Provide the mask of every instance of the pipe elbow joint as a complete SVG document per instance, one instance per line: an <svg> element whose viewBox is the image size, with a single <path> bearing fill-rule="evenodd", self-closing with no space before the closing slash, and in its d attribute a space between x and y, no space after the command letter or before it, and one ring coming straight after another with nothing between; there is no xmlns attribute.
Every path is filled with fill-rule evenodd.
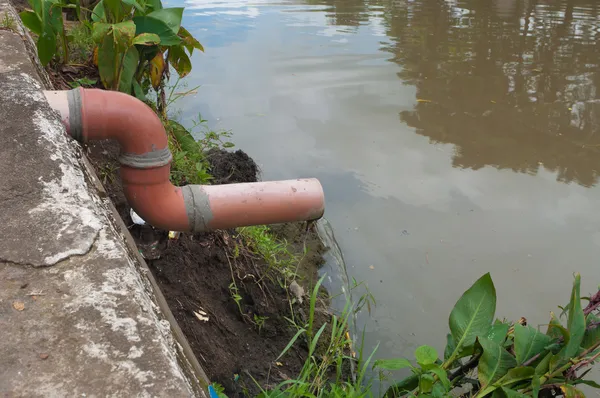
<svg viewBox="0 0 600 398"><path fill-rule="evenodd" d="M118 140L121 148L120 162L122 166L120 172L125 194L133 210L153 226L167 230L199 232L218 229L225 229L244 226L315 220L322 217L324 212L324 193L321 185L317 179L305 179L210 186L191 185L180 188L173 186L169 180L172 155L169 150L167 134L161 121L153 110L141 101L124 93L94 89L79 88L67 91L44 91L51 107L59 112L69 135L80 142L108 139Z"/></svg>

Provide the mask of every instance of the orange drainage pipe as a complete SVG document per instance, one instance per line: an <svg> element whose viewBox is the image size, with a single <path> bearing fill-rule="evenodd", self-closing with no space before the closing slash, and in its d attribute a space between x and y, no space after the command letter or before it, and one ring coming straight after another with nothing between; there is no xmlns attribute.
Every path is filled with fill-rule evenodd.
<svg viewBox="0 0 600 398"><path fill-rule="evenodd" d="M67 91L44 91L50 106L60 113L68 134L79 142L108 139L117 140L121 146L120 171L124 193L131 207L147 222L157 228L174 231L191 231L195 232L236 227L318 219L324 214L324 195L322 187L317 179L303 179L279 181L221 185L190 185L176 188L169 180L172 156L168 147L167 135L161 121L152 109L134 97L119 92L80 88Z"/></svg>

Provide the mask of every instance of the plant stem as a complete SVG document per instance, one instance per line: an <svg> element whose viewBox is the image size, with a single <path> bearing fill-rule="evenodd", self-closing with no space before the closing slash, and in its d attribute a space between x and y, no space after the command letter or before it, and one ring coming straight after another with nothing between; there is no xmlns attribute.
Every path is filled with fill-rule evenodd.
<svg viewBox="0 0 600 398"><path fill-rule="evenodd" d="M598 342L592 346L584 351L578 358L570 359L566 364L550 373L547 373L540 377L540 387L547 381L561 374L567 370L572 366L575 366L584 361L590 362L584 357L592 352L600 346L600 342ZM525 394L532 391L531 386L523 391L523 394ZM590 358L592 360L598 357L600 354L599 352Z"/></svg>

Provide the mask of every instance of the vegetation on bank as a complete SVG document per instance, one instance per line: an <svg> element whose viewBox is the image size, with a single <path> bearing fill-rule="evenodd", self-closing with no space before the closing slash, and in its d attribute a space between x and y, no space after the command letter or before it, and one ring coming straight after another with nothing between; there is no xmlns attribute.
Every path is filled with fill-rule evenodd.
<svg viewBox="0 0 600 398"><path fill-rule="evenodd" d="M345 332L348 325L348 316L354 310L349 302L339 316L333 316L330 322L315 331L310 320L301 327L277 360L284 358L290 348L301 339L309 346L309 355L301 372L296 378L283 382L271 389L261 391L260 398L305 397L342 397L346 398L373 397L372 386L375 381L393 380L393 371L404 369L410 370L411 375L395 382L384 393L384 397L496 397L501 398L536 397L584 397L581 385L600 389L600 384L586 377L600 355L600 291L590 297L580 297L580 274L575 275L570 300L558 317L552 312L548 325L530 326L524 317L515 322L495 318L496 292L490 274L486 274L479 279L459 298L450 314L446 348L442 355L433 347L425 345L416 348L413 360L403 358L372 360L373 352L366 358L360 349L358 358L346 349L353 343ZM321 279L311 294L310 312L314 314L318 289ZM344 371L344 364L354 364L353 372ZM376 375L378 380L366 376L369 371ZM326 349L319 352L320 340ZM219 396L225 396L218 386Z"/></svg>
<svg viewBox="0 0 600 398"><path fill-rule="evenodd" d="M267 227L250 227L237 230L245 245L236 246L231 266L232 282L229 288L230 295L244 317L234 268L236 256L243 253L262 257L269 266L259 277L269 279L289 292L290 313L289 324L297 332L274 362L283 361L295 345L307 346L307 358L299 374L274 386L260 386L260 397L371 397L373 382L389 381L391 385L384 395L388 397L413 396L434 397L461 396L486 397L560 396L571 397L583 396L582 385L600 389L596 382L585 378L600 354L600 292L588 298L580 296L580 277L576 274L569 302L558 317L553 312L545 331L531 325L523 318L515 322L495 319L496 293L489 273L480 278L460 297L450 315L447 342L443 355L428 345L417 348L413 360L401 358L372 361L373 353L365 354L361 348L354 352L348 331L350 316L371 301L363 297L357 304L348 303L342 311L318 327L315 322L322 278L306 296L296 282L301 254L292 253L285 242L277 239ZM197 141L189 130L168 117L168 106L191 91L175 93L178 81L191 71L191 56L195 50L204 51L201 45L181 24L183 8L164 8L160 0L100 0L91 8L84 7L78 0L30 0L31 9L20 13L23 22L36 37L39 59L48 67L88 65L96 69L99 77L85 76L69 82L71 86L98 87L125 92L147 102L163 120L174 157L171 178L178 185L211 183L207 159L211 149L231 146L227 132L214 132L205 128L205 122L200 116L192 129L203 138ZM294 302L309 299L309 313L305 316L296 313ZM260 333L270 320L256 315L249 320ZM3 29L14 29L14 22L5 14L0 24ZM171 67L178 74L177 83L168 91ZM395 370L410 370L410 376L394 381ZM71 20L63 18L63 12L71 16Z"/></svg>

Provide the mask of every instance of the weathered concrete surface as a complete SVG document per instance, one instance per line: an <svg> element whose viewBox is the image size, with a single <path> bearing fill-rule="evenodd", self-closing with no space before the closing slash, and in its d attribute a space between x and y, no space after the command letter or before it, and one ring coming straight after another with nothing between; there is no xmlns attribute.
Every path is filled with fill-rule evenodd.
<svg viewBox="0 0 600 398"><path fill-rule="evenodd" d="M137 255L130 250L123 235L115 225L108 199L102 197L92 182L93 176L84 172L79 147L67 138L57 116L50 109L41 91L40 78L27 53L23 38L18 35L18 31L0 30L0 136L3 144L0 151L0 396L19 397L108 396L164 396L173 397L204 396L201 385L206 382L205 377L182 347L187 346L177 326L169 321L161 294L153 291L152 278ZM0 14L9 9L5 0L0 0Z"/></svg>

